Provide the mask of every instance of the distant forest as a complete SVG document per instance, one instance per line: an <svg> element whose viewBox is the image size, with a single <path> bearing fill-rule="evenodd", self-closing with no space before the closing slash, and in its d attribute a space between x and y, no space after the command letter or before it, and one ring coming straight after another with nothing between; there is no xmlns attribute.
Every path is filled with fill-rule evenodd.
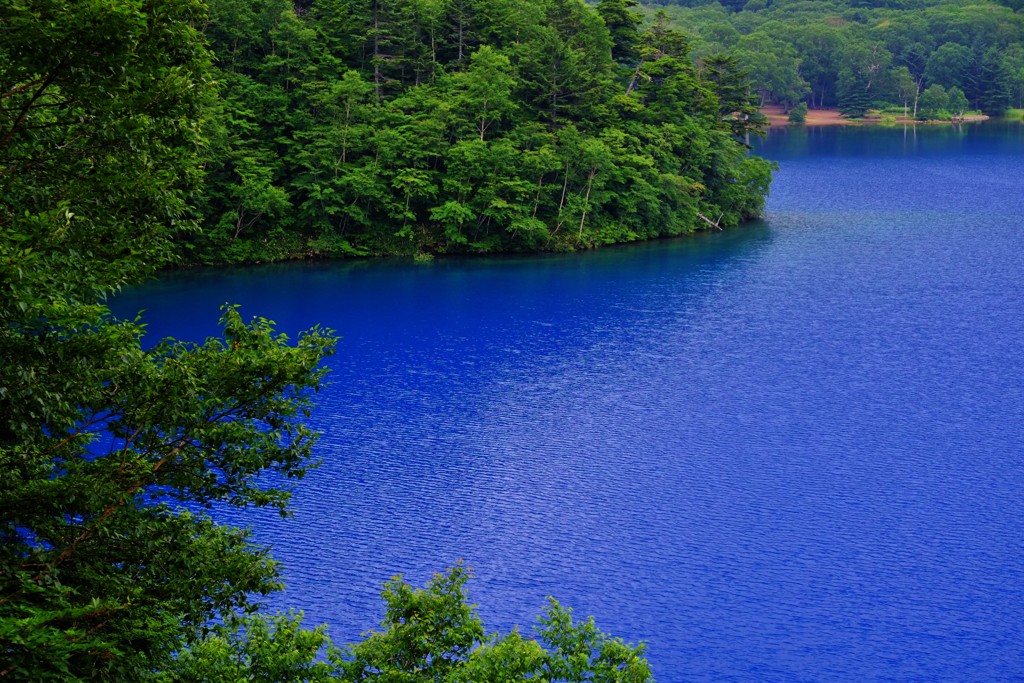
<svg viewBox="0 0 1024 683"><path fill-rule="evenodd" d="M202 232L183 236L183 260L194 263L255 262L297 257L573 250L737 224L760 213L771 177L771 163L748 155L744 137L762 127L755 96L732 57L708 54L697 69L687 37L661 16L645 23L639 6L629 0L603 0L590 7L579 0L212 0L203 30L212 51L219 98L207 118L205 189L195 201Z"/></svg>
<svg viewBox="0 0 1024 683"><path fill-rule="evenodd" d="M647 11L662 10L692 37L695 57L730 51L753 78L761 103L779 103L788 107L804 102L812 108L835 107L850 115L861 116L870 108L896 107L934 118L939 112L955 115L969 109L1000 116L1009 108L1024 106L1024 0L739 0L646 0Z"/></svg>

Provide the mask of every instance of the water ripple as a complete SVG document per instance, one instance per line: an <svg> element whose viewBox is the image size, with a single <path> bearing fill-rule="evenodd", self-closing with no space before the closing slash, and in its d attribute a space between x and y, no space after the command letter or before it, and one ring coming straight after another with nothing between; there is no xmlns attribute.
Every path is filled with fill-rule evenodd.
<svg viewBox="0 0 1024 683"><path fill-rule="evenodd" d="M120 305L150 308L150 326L186 336L175 313L185 289L195 309L231 298L293 330L321 321L345 335L316 414L322 465L296 490L294 520L241 516L284 562L288 590L272 604L304 608L311 622L328 622L336 641L351 641L378 621L380 583L400 572L416 583L461 558L476 569L470 593L491 628L528 627L551 594L620 636L646 640L659 681L988 681L1023 679L1024 471L1024 333L1021 148L970 151L958 137L948 150L935 142L897 152L795 155L777 148L782 162L766 222L728 233L578 256L372 267L307 266L202 276L141 290Z"/></svg>

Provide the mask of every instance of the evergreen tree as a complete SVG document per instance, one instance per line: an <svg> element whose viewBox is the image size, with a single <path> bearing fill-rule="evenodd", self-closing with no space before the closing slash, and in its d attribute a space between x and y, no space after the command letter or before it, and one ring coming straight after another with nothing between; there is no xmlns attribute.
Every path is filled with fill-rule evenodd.
<svg viewBox="0 0 1024 683"><path fill-rule="evenodd" d="M729 125L733 134L738 137L763 131L768 122L758 109L758 98L752 91L750 80L746 71L742 70L734 56L717 54L706 57L701 61L700 78L711 85L718 98L720 115Z"/></svg>
<svg viewBox="0 0 1024 683"><path fill-rule="evenodd" d="M596 6L596 10L603 20L611 36L612 42L612 56L615 61L622 64L632 64L639 56L638 46L640 34L638 29L642 22L642 16L634 8L640 6L636 0L600 0Z"/></svg>
<svg viewBox="0 0 1024 683"><path fill-rule="evenodd" d="M1003 114L1010 105L1011 98L1010 75L1001 53L994 47L985 52L980 61L979 71L981 84L978 94L976 105L986 114L998 116Z"/></svg>

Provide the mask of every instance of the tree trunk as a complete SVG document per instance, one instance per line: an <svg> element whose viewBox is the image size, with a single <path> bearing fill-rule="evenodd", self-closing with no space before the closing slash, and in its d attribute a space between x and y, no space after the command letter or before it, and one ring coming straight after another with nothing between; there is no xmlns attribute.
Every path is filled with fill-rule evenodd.
<svg viewBox="0 0 1024 683"><path fill-rule="evenodd" d="M626 95L629 95L636 85L638 79L641 73L641 69L644 63L644 59L641 59L629 83L626 91Z"/></svg>
<svg viewBox="0 0 1024 683"><path fill-rule="evenodd" d="M569 163L567 160L563 185L557 216L558 219L555 230L551 234L552 237L561 227L563 221L561 217L564 205L567 190L568 178Z"/></svg>
<svg viewBox="0 0 1024 683"><path fill-rule="evenodd" d="M587 208L592 186L592 182L597 172L597 167L592 167L588 175L587 189L579 228L578 241L581 241L582 237L582 233L587 212Z"/></svg>
<svg viewBox="0 0 1024 683"><path fill-rule="evenodd" d="M461 64L464 57L464 17L460 15L458 26L458 49L457 62Z"/></svg>

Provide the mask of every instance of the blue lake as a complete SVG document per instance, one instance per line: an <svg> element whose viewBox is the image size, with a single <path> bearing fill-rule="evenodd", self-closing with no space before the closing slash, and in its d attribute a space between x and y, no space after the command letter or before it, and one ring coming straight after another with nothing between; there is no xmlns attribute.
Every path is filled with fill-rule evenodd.
<svg viewBox="0 0 1024 683"><path fill-rule="evenodd" d="M780 163L765 219L734 230L575 255L522 258L292 265L171 275L119 297L114 308L125 314L145 308L151 335L196 339L215 333L219 305L230 300L292 333L321 322L344 337L312 422L325 433L317 453L324 463L295 490L293 519L233 511L226 519L246 525L283 560L287 591L271 600L273 609L303 608L309 624L327 622L335 642L351 642L380 621L379 586L396 573L417 584L462 558L476 572L469 594L490 629L530 628L549 594L613 634L646 642L657 681L1024 681L1024 131L1019 127L987 126L907 129L822 129L776 132L758 149Z"/></svg>

